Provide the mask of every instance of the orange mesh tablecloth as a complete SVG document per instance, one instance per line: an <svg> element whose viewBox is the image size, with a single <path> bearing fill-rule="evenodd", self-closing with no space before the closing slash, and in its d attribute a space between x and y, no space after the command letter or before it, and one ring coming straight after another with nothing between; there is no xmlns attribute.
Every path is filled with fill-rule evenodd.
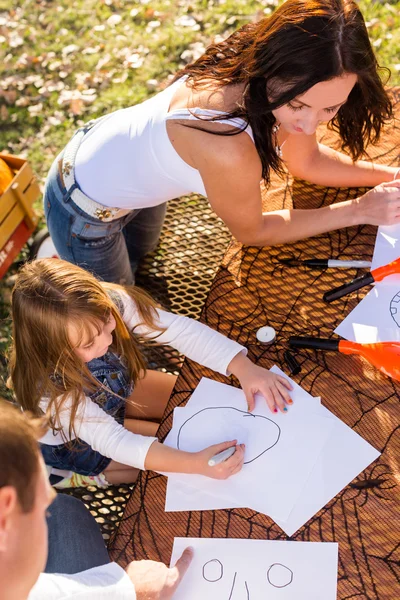
<svg viewBox="0 0 400 600"><path fill-rule="evenodd" d="M382 453L381 457L334 498L293 536L293 540L339 542L338 599L394 600L400 597L399 492L400 467L398 462L400 441L398 396L400 385L381 374L359 357L303 350L297 355L303 370L293 379L313 395L322 397L323 404ZM237 243L231 243L210 291L202 315L202 321L248 347L250 358L267 369L275 363L287 372L283 357L289 335L308 335L331 336L334 329L365 294L364 290L328 305L321 300L324 292L349 280L357 272L345 270L317 270L282 267L277 259L292 256L303 259L318 257L370 259L374 246L376 227L361 226L334 232L289 245L270 248L244 247ZM133 559L151 558L169 563L174 536L251 538L284 540L288 538L269 517L247 509L238 509L198 512L164 513L166 478L148 471L143 473L126 508L123 520L110 545L111 557L124 566ZM293 180L288 177L286 181L275 179L264 199L267 208L312 208L358 196L362 190L324 188ZM173 409L186 403L202 376L212 377L236 386L238 382L218 375L186 359L159 431L159 439L164 439L171 426ZM370 148L370 156L378 162L395 165L399 164L400 128L398 120L386 130L378 148ZM278 338L274 346L264 347L257 342L255 334L258 328L268 324L275 328ZM334 136L328 132L322 132L322 141L334 145ZM398 113L400 109L400 94L397 90L394 96Z"/></svg>

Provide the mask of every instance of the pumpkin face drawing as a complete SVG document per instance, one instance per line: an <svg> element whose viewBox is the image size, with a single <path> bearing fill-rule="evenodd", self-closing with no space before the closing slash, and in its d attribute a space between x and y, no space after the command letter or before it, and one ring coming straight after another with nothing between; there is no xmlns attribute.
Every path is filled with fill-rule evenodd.
<svg viewBox="0 0 400 600"><path fill-rule="evenodd" d="M392 317L396 324L400 327L400 292L398 292L392 299L390 303L390 313Z"/></svg>
<svg viewBox="0 0 400 600"><path fill-rule="evenodd" d="M193 440L195 431L204 431L211 432L215 440L213 443L218 443L227 439L237 439L239 443L246 443L246 452L244 464L249 464L259 458L278 443L281 433L280 427L273 421L264 416L255 414L230 407L209 407L201 410L185 421L179 430L177 440L177 447L181 450L201 451L204 447L199 439L198 448L193 447Z"/></svg>
<svg viewBox="0 0 400 600"><path fill-rule="evenodd" d="M226 578L230 581L224 581L224 592L220 589L219 593L221 600L225 600L224 594L226 594L226 600L251 600L251 591L252 587L248 581L241 576L240 571L235 571L232 579L228 574ZM267 568L266 575L266 592L269 585L277 589L288 587L293 582L294 574L290 568L280 563L274 563ZM223 563L215 557L204 564L202 570L202 576L205 581L209 583L213 583L222 582L225 576Z"/></svg>

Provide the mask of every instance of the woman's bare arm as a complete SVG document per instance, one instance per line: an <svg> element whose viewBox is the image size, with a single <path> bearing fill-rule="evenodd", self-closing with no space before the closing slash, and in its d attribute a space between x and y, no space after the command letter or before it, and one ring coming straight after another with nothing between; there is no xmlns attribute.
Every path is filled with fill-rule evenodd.
<svg viewBox="0 0 400 600"><path fill-rule="evenodd" d="M392 180L398 168L361 161L353 162L350 157L327 146L318 143L315 135L298 134L300 135L290 135L282 148L283 158L290 173L296 177L324 186L343 187L373 187L381 183Z"/></svg>
<svg viewBox="0 0 400 600"><path fill-rule="evenodd" d="M213 136L212 142L209 135L203 132L198 132L203 138L204 150L195 152L196 166L200 171L210 203L215 211L224 221L234 236L244 244L261 246L278 244L295 241L337 229L360 224L391 224L400 222L400 182L383 184L368 192L359 198L317 209L301 210L284 210L262 213L262 204L260 188L261 172L261 163L254 145L245 132L233 137Z"/></svg>

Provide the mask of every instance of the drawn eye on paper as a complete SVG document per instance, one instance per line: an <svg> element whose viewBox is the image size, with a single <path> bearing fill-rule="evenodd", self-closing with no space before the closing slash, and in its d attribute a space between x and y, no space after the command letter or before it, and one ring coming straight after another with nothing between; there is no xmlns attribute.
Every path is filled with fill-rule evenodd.
<svg viewBox="0 0 400 600"><path fill-rule="evenodd" d="M276 588L282 588L286 587L292 583L293 579L293 571L288 567L280 563L273 563L269 568L267 572L267 580L269 584Z"/></svg>
<svg viewBox="0 0 400 600"><path fill-rule="evenodd" d="M399 328L400 326L400 292L398 292L392 299L390 303L390 312L391 316Z"/></svg>
<svg viewBox="0 0 400 600"><path fill-rule="evenodd" d="M228 586L225 590L226 596L226 600L233 600L233 594L235 591L235 599L246 600L250 600L250 596L247 581L237 584L237 580L238 572L236 571L233 576L232 583L228 582L226 576L224 583ZM202 570L203 579L210 583L215 583L221 581L224 575L224 570L222 562L218 559L214 558L205 563ZM220 600L225 600L225 596L220 594L222 590L218 589ZM239 594L241 590L243 594Z"/></svg>
<svg viewBox="0 0 400 600"><path fill-rule="evenodd" d="M223 576L223 566L221 562L217 559L212 559L203 565L203 577L206 581L211 582L215 582L221 580Z"/></svg>
<svg viewBox="0 0 400 600"><path fill-rule="evenodd" d="M183 450L190 448L194 452L193 441L200 430L209 432L211 428L217 431L220 427L225 428L231 437L237 437L239 443L246 443L246 450L247 458L243 464L249 464L259 458L278 443L281 433L280 427L272 420L264 416L244 411L231 407L209 407L199 411L186 420L180 427L177 438L177 448ZM244 437L249 436L249 445ZM215 444L222 440L217 438ZM202 445L198 450L204 449Z"/></svg>
<svg viewBox="0 0 400 600"><path fill-rule="evenodd" d="M293 581L294 575L292 570L281 563L273 563L267 570L266 577L268 584L275 588L284 588L290 585ZM232 582L226 590L226 600L251 600L249 583L238 576L238 571L235 571ZM215 558L208 561L203 565L202 574L204 580L210 583L215 583L221 581L224 576L224 568L222 562ZM225 600L225 597L219 593L220 600Z"/></svg>

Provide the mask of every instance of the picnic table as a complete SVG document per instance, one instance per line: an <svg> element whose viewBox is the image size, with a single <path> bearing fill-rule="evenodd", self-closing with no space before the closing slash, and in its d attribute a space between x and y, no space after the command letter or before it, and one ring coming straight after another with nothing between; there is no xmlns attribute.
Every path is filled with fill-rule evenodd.
<svg viewBox="0 0 400 600"><path fill-rule="evenodd" d="M291 541L339 542L338 599L392 600L399 595L399 561L400 557L398 517L400 511L398 487L400 472L399 383L385 376L360 357L302 349L297 355L302 371L292 378L313 396L321 396L324 405L383 454L292 536ZM344 283L358 274L355 270L290 268L282 265L279 259L291 257L306 259L314 257L371 260L375 240L376 226L357 226L325 234L289 245L263 248L245 247L235 241L231 242L209 292L201 316L201 321L246 346L253 361L267 369L276 364L288 373L283 357L290 335L331 336L335 328L369 290L365 289L327 305L322 299L324 292ZM153 472L143 472L126 507L121 523L109 545L111 558L124 566L133 559L154 559L169 563L174 537L245 538L279 540L290 539L268 516L248 509L232 509L212 511L164 513L166 478ZM274 177L269 192L263 191L263 200L268 210L292 207L300 209L314 208L356 197L366 190L326 188L295 180L288 175L285 180ZM181 371L158 432L159 439L164 440L171 427L173 408L185 405L203 375L238 387L238 380L221 376L187 359ZM371 158L379 162L395 165L399 164L400 122L396 119L387 128L378 147L369 149ZM277 334L276 343L267 347L256 340L256 330L265 325L273 326ZM325 129L320 134L320 140L332 146L337 145L336 135ZM396 111L400 113L400 89L394 89L393 95Z"/></svg>

